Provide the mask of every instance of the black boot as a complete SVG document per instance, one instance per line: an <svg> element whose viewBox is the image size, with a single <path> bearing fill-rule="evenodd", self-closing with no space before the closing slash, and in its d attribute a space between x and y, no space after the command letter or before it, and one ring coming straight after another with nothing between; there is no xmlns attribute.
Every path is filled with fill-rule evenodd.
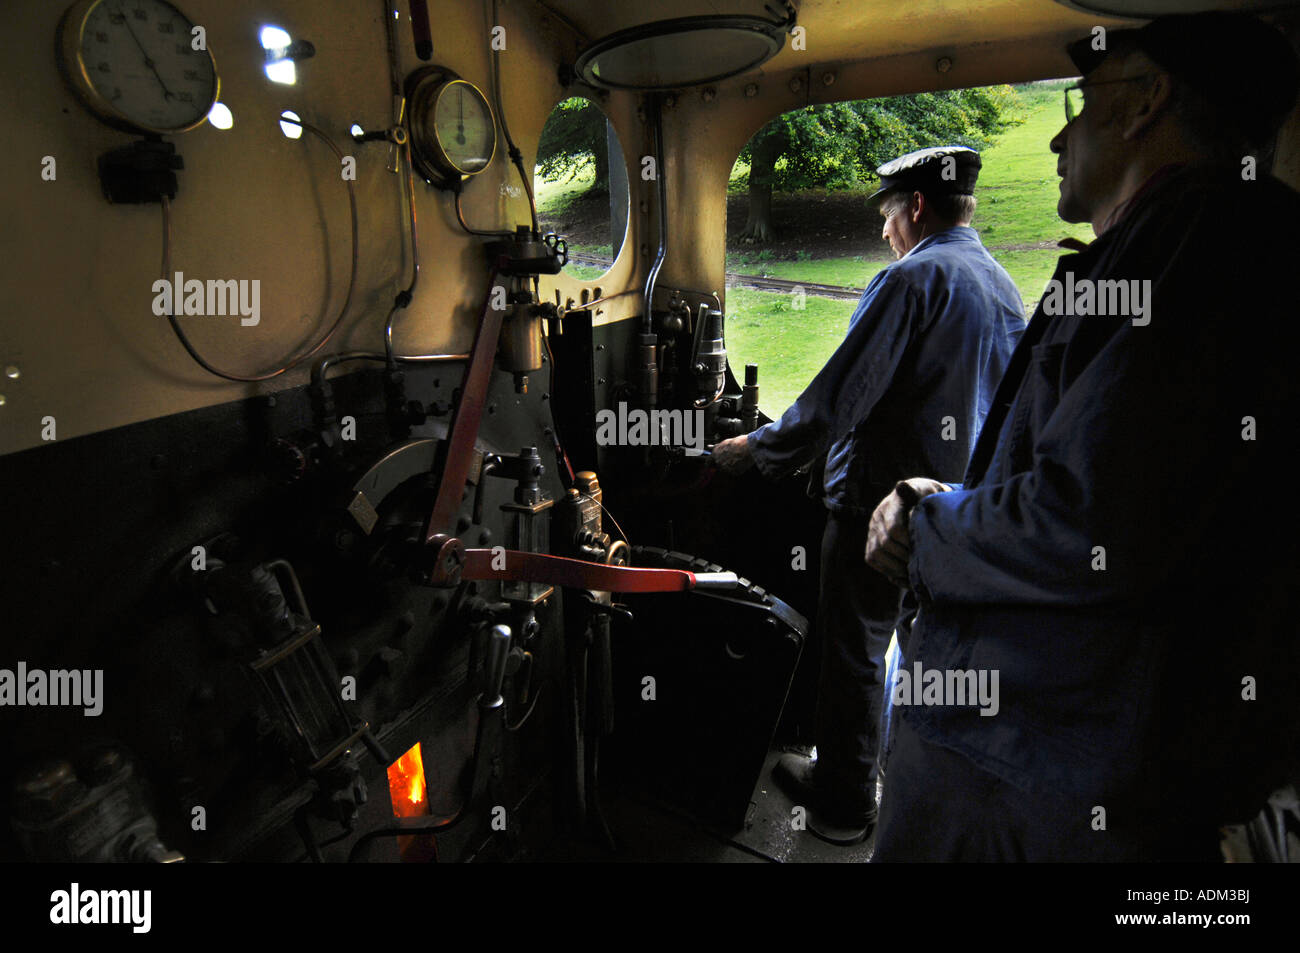
<svg viewBox="0 0 1300 953"><path fill-rule="evenodd" d="M856 845L866 839L875 824L877 813L874 799L862 792L857 792L857 796L830 788L819 782L816 761L795 753L786 753L780 757L772 772L773 781L800 806L807 810L808 828L818 837L830 843L843 846Z"/></svg>

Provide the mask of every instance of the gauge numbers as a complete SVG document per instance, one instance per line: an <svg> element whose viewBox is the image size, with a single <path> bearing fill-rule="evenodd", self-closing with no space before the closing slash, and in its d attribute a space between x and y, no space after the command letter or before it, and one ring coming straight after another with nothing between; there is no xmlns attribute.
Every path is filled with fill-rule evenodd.
<svg viewBox="0 0 1300 953"><path fill-rule="evenodd" d="M141 132L176 133L201 124L218 98L219 83L213 59L207 49L194 49L193 23L171 4L160 0L81 0L65 14L60 42L64 70L76 91L96 115L115 126Z"/></svg>

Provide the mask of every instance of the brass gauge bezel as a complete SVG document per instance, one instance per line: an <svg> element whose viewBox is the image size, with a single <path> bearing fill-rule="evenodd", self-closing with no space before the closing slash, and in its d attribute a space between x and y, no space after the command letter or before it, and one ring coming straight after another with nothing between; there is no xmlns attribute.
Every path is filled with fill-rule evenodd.
<svg viewBox="0 0 1300 953"><path fill-rule="evenodd" d="M426 181L440 188L458 188L462 182L487 170L491 165L497 152L499 139L495 114L487 97L477 86L444 67L423 67L409 75L406 80L407 120L410 136L412 163ZM474 171L466 171L456 164L447 153L440 138L434 118L438 104L444 94L457 85L467 86L479 100L490 122L491 148L484 166Z"/></svg>
<svg viewBox="0 0 1300 953"><path fill-rule="evenodd" d="M198 119L182 126L164 128L146 125L118 110L97 89L91 79L82 54L82 42L87 22L92 12L106 0L79 0L65 11L57 27L56 52L59 68L65 80L81 102L94 116L112 127L126 132L171 135L191 130L203 124L220 97L220 77L211 50L194 51L205 53L211 65L213 76L212 97ZM193 26L195 20L169 0L152 0L171 8L178 15Z"/></svg>

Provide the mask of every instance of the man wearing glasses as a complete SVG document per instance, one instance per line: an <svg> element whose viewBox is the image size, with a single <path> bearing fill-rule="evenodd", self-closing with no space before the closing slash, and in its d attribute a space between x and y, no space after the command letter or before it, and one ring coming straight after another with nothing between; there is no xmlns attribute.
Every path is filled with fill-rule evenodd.
<svg viewBox="0 0 1300 953"><path fill-rule="evenodd" d="M1248 16L1216 13L1160 18L1144 27L1074 44L1068 51L1085 79L1066 95L1067 124L1049 144L1058 157L1061 218L1093 225L1097 240L1060 260L1054 278L1072 297L1043 300L1013 355L960 487L912 480L911 506L896 490L873 513L866 562L914 591L920 605L902 666L920 676L996 672L1000 695L992 716L971 699L902 700L877 835L877 860L1219 860L1218 826L1248 820L1293 771L1300 742L1297 520L1279 492L1295 446L1300 376L1289 366L1300 345L1292 277L1300 260L1300 195L1267 174L1272 144L1297 95L1297 57L1279 32ZM1143 320L1125 312L1119 291L1145 281L1151 290Z"/></svg>

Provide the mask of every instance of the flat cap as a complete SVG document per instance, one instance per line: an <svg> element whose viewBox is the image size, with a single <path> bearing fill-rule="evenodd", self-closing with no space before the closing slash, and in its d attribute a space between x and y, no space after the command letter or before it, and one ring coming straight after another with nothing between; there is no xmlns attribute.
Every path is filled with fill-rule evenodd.
<svg viewBox="0 0 1300 953"><path fill-rule="evenodd" d="M1105 36L1104 49L1095 49L1099 38L1087 37L1066 47L1071 59L1084 77L1098 67L1112 51L1141 50L1158 66L1191 87L1258 143L1271 138L1295 103L1300 80L1296 54L1282 34L1259 19L1243 13L1216 11L1159 17L1139 29L1113 31Z"/></svg>
<svg viewBox="0 0 1300 953"><path fill-rule="evenodd" d="M961 146L942 146L917 150L894 159L877 168L882 186L867 199L872 203L893 190L919 191L929 195L957 194L972 195L982 164L979 155L975 150Z"/></svg>

